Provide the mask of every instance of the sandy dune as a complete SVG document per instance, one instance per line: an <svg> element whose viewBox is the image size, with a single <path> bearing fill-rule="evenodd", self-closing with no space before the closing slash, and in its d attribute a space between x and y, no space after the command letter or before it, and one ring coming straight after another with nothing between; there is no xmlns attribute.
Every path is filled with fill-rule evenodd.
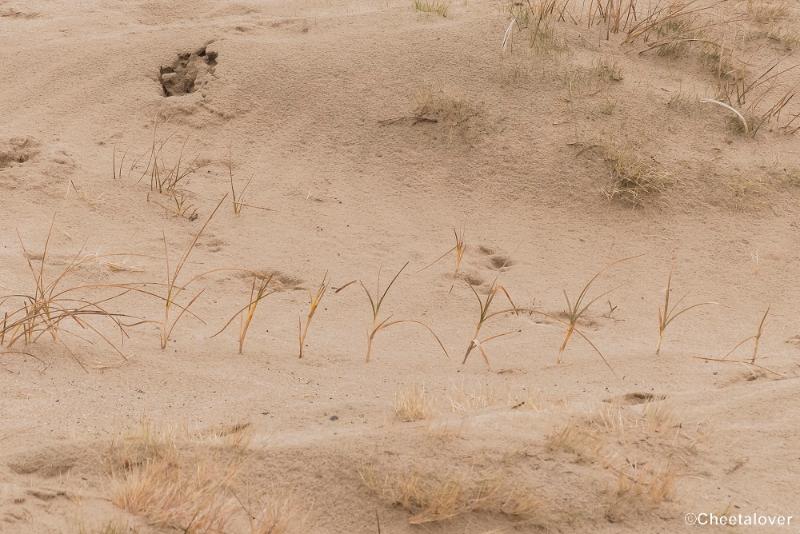
<svg viewBox="0 0 800 534"><path fill-rule="evenodd" d="M364 0L223 1L0 0L0 318L5 317L0 338L0 533L228 532L233 533L798 532L800 528L800 344L797 303L800 299L800 151L797 91L800 8L793 2L757 0L649 4L640 0L634 14L592 10L597 2L549 2ZM797 516L786 526L686 526L686 514ZM673 312L700 302L667 326L658 356L658 315L670 271ZM565 310L597 272L565 351L558 353L570 320ZM323 280L327 286L298 358L298 331L307 321L309 300ZM370 304L407 262L373 318ZM239 354L239 336L249 305L255 310ZM454 230L466 246L457 272ZM476 324L488 297L490 316L475 337ZM367 332L386 319L375 336L367 364Z"/></svg>

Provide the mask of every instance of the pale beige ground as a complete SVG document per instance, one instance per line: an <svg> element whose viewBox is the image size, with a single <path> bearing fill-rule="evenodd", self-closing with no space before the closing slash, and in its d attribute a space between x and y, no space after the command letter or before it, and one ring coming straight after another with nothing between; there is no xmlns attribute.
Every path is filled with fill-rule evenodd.
<svg viewBox="0 0 800 534"><path fill-rule="evenodd" d="M164 231L173 264L229 186L225 162L231 150L237 184L255 176L246 202L255 206L235 216L227 200L195 247L183 279L220 267L278 272L282 289L259 306L242 356L236 353L237 322L220 336L210 338L248 299L249 278L221 270L191 284L205 291L192 309L206 323L184 316L164 351L156 324L134 326L121 346L126 362L89 332L61 338L89 370L84 372L64 347L48 338L11 348L36 355L0 354L0 532L97 532L110 521L139 532L174 531L112 505L114 483L102 462L113 440L150 420L155 426L201 432L249 423L246 457L233 487L253 501L291 497L300 510L294 532L375 533L377 513L383 533L580 532L683 532L685 512L800 514L800 351L796 342L800 296L800 141L771 127L750 139L731 130L725 110L694 102L687 111L667 107L671 95L713 96L713 76L695 61L637 54L645 45L603 41L598 30L561 23L566 53L536 58L519 37L512 55L499 49L509 18L506 1L453 1L446 18L416 13L407 0L220 1L0 0L0 295L31 292L33 284L16 232L36 260L55 216L47 267L55 275L78 250L99 255L72 276L72 283L164 282ZM486 345L494 368L488 371L477 351L461 366L479 309L463 279L451 287L452 256L418 273L452 245L452 228L464 226L468 246L462 270L483 295L496 276L521 305L556 314L592 274L616 258L643 255L614 267L596 283L593 294L621 286L592 307L584 330L608 358L616 377L581 338L573 338L560 365L555 362L564 327L553 319L505 317L487 325L486 334L522 330ZM537 501L536 511L523 517L473 509L448 520L410 526L411 513L366 486L360 473L382 477L412 472L431 479L495 477ZM410 264L385 301L383 314L424 321L440 336L451 357L446 359L426 330L407 323L378 334L371 363L363 362L369 305L358 285L327 294L312 326L303 361L297 358L297 316L305 313L309 293L328 270L334 287L359 278L371 287L381 266L384 281L408 260ZM203 166L182 187L200 216L195 221L172 215L130 164L148 151L156 115L172 161L186 138L185 156ZM652 158L673 178L665 191L636 209L603 198L610 171L592 145L610 142ZM207 44L218 62L197 93L165 98L157 79L159 66ZM602 409L637 422L652 405L607 403L630 393L651 394L672 415L666 426L604 430L591 421ZM675 478L675 490L664 503L617 495L618 478L668 467ZM717 301L687 314L670 327L662 354L656 358L657 311L672 263L676 296L689 294L687 302ZM465 123L413 122L414 94L425 89L468 103ZM770 372L695 357L720 357L754 330L770 304L759 360ZM618 61L623 80L571 92L564 81L575 65L591 66L600 56ZM799 59L792 46L756 38L742 53L757 72L781 57L786 67ZM432 403L426 420L402 423L394 415L395 396L423 385ZM606 443L604 451L548 446L569 422ZM130 293L108 304L113 311L158 321L159 301ZM127 154L122 178L112 179L113 152ZM728 2L731 15L745 11L745 2ZM103 331L119 345L119 336L100 321ZM758 529L720 528L723 532L754 532ZM798 526L763 531L798 532Z"/></svg>

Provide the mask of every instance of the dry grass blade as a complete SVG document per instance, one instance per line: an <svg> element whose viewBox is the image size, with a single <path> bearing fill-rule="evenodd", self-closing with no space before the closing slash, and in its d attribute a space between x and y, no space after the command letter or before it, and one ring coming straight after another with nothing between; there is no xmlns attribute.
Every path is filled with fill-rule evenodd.
<svg viewBox="0 0 800 534"><path fill-rule="evenodd" d="M330 285L330 282L327 277L327 270L315 293L310 293L310 299L308 311L306 317L305 323L303 323L302 319L298 317L299 329L299 358L303 358L305 342L307 336L309 327L318 308Z"/></svg>
<svg viewBox="0 0 800 534"><path fill-rule="evenodd" d="M607 367L615 374L613 369L610 365L605 357L602 353L577 326L579 321L584 317L591 305L611 293L617 288L610 289L590 299L588 295L591 288L595 281L604 273L612 267L621 263L640 257L642 255L636 255L618 260L611 263L593 275L581 290L574 302L571 301L566 291L563 291L566 303L566 309L564 310L566 329L564 338L559 350L557 359L557 363L561 363L563 354L573 334L576 333L582 337L595 351L601 358Z"/></svg>
<svg viewBox="0 0 800 534"><path fill-rule="evenodd" d="M666 328L676 319L683 314L695 308L707 305L717 304L713 302L704 302L691 305L678 309L678 307L685 297L683 297L670 306L671 292L671 283L673 271L670 270L668 278L663 306L659 308L658 312L659 322L659 339L656 352L656 356L660 354Z"/></svg>
<svg viewBox="0 0 800 534"><path fill-rule="evenodd" d="M184 305L178 305L176 299L185 288L178 284L179 277L198 241L228 195L226 194L218 203L197 233L195 235L176 264L174 271L170 270L169 252L165 234L163 237L165 250L166 276L166 295L162 298L164 302L164 313L160 329L160 347L165 349L171 337L172 332L179 321L200 296L204 292L201 290L197 293ZM176 316L172 317L173 308L180 309Z"/></svg>
<svg viewBox="0 0 800 534"><path fill-rule="evenodd" d="M753 339L754 343L753 352L749 363L754 365L757 358L760 342L763 333L764 325L770 310L770 306L768 306L759 323L755 334L744 339L738 343L725 355L723 359L727 359L732 354L740 347Z"/></svg>
<svg viewBox="0 0 800 534"><path fill-rule="evenodd" d="M461 266L466 250L466 246L464 238L465 231L463 227L459 233L454 227L453 231L455 242L454 246L434 261L421 269L418 272L424 271L425 270L442 260L451 253L454 253L455 259L454 271L452 276L453 280L451 284L449 292L451 293L459 274Z"/></svg>
<svg viewBox="0 0 800 534"><path fill-rule="evenodd" d="M243 354L244 345L248 331L253 319L260 301L277 291L275 290L270 290L269 287L273 277L273 273L265 277L253 276L249 299L247 304L236 312L225 324L221 329L211 337L214 337L220 334L238 317L240 317L240 325L238 341L238 350L239 354Z"/></svg>
<svg viewBox="0 0 800 534"><path fill-rule="evenodd" d="M481 330L487 321L494 317L511 313L518 314L522 311L532 313L533 310L518 308L513 301L507 290L502 286L497 284L497 280L494 280L491 285L485 298L482 299L473 286L469 286L478 301L480 312L472 338L468 345L461 364L466 364L469 356L474 349L478 348L488 368L491 369L489 358L483 347L484 344L494 339L516 332L517 331L511 331L491 336L481 339L479 337ZM498 292L502 292L512 307L491 312L490 309Z"/></svg>
<svg viewBox="0 0 800 534"><path fill-rule="evenodd" d="M158 137L158 121L157 117L154 121L152 142L147 158L147 162L139 180L141 181L148 176L151 191L156 191L163 194L174 190L191 175L197 170L194 164L196 159L184 166L184 152L188 139L184 139L174 164L166 163L163 153L172 136L168 136L162 139Z"/></svg>
<svg viewBox="0 0 800 534"><path fill-rule="evenodd" d="M244 207L254 207L258 209L267 209L265 208L261 208L257 206L250 206L244 202L245 195L254 178L252 175L241 189L242 190L237 191L235 184L233 172L233 160L230 151L227 163L231 193L233 211L235 215L240 215Z"/></svg>

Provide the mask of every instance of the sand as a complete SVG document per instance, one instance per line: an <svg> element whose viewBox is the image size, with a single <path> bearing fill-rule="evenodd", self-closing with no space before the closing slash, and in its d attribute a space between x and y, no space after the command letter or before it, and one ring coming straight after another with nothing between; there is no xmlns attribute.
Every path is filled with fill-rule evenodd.
<svg viewBox="0 0 800 534"><path fill-rule="evenodd" d="M790 118L800 110L794 101L750 137L731 112L714 103L723 62L697 44L665 56L647 50L659 37L624 42L627 30L607 36L605 23L589 27L585 13L547 23L556 38L529 47L530 31L514 25L504 50L501 46L511 18L508 1L450 2L446 17L417 11L407 0L184 1L0 1L0 295L0 312L17 319L44 260L44 279L72 289L58 305L117 313L124 335L109 317L80 316L29 340L8 327L0 354L0 532L305 532L309 533L690 532L797 532L800 527L798 248L800 146ZM797 63L797 5L730 0L695 17L738 20L711 27L702 37L729 47L748 82L780 60L773 73ZM799 516L784 527L687 525L686 514ZM608 266L589 288L589 307L563 353L565 290L573 302L590 278ZM382 303L378 320L401 321L375 334L369 363L365 359L372 312L360 279L373 296L408 262ZM670 323L658 356L658 311L671 270L673 303L700 304ZM800 80L797 68L747 95L764 112ZM164 345L165 248L171 273L187 249ZM254 281L269 281L239 353L240 312L249 303ZM298 357L298 328L324 275L328 286ZM520 308L488 319L471 354L463 364L483 303L495 288L491 312ZM160 178L183 177L172 192L151 187L154 145ZM467 246L456 276L454 228ZM752 340L768 307L754 366ZM234 213L230 177L243 205Z"/></svg>

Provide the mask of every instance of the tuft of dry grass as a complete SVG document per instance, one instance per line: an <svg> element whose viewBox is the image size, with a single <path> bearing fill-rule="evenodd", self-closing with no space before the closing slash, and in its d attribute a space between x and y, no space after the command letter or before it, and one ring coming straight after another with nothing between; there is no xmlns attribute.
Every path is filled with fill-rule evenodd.
<svg viewBox="0 0 800 534"><path fill-rule="evenodd" d="M188 533L224 532L237 511L235 504L227 495L227 490L236 472L236 465L221 464L210 458L196 458L192 465L183 467L172 461L158 460L148 462L138 469L125 473L116 480L112 501L118 507L131 513L145 517L152 523L159 526L178 529Z"/></svg>
<svg viewBox="0 0 800 534"><path fill-rule="evenodd" d="M382 500L410 512L409 523L413 525L441 522L463 515L473 513L499 514L519 518L531 517L541 506L530 490L521 486L518 481L509 479L503 475L487 476L473 473L432 471L410 471L381 473L376 466L368 465L358 470L363 484Z"/></svg>
<svg viewBox="0 0 800 534"><path fill-rule="evenodd" d="M253 176L251 176L242 188L238 192L235 185L233 170L233 162L232 157L229 152L229 157L227 163L231 193L232 205L233 211L235 215L240 215L243 209L247 204L244 203L244 199L247 191L253 180Z"/></svg>
<svg viewBox="0 0 800 534"><path fill-rule="evenodd" d="M566 50L566 43L559 35L555 27L556 22L566 20L565 16L570 0L533 0L525 2L512 2L509 9L511 18L506 29L501 47L503 51L507 50L513 55L514 34L515 30L527 32L529 48L537 55L551 55Z"/></svg>
<svg viewBox="0 0 800 534"><path fill-rule="evenodd" d="M686 296L680 298L670 306L671 294L671 285L673 270L671 269L668 276L663 305L658 309L659 339L656 351L656 355L660 354L666 328L676 319L683 314L695 308L716 303L712 302L705 302L693 304L679 309L678 308Z"/></svg>
<svg viewBox="0 0 800 534"><path fill-rule="evenodd" d="M451 284L449 292L452 292L455 282L459 275L461 266L466 250L467 246L464 239L465 230L462 228L460 232L454 228L453 231L455 242L454 246L434 261L421 269L417 272L420 272L432 266L440 261L450 254L454 252L454 270L452 275L453 281Z"/></svg>
<svg viewBox="0 0 800 534"><path fill-rule="evenodd" d="M752 21L761 24L770 24L788 19L790 13L789 3L778 0L747 0L746 5L747 14Z"/></svg>
<svg viewBox="0 0 800 534"><path fill-rule="evenodd" d="M764 326L770 310L770 306L768 306L758 324L755 334L744 339L738 343L727 353L723 359L727 358L732 354L740 347L749 341L753 341L753 351L749 363L754 366L758 355L760 342L763 332Z"/></svg>
<svg viewBox="0 0 800 534"><path fill-rule="evenodd" d="M413 385L413 386L399 390L395 396L394 412L397 419L403 422L412 422L426 419L430 416L432 411L431 400L424 385Z"/></svg>
<svg viewBox="0 0 800 534"><path fill-rule="evenodd" d="M166 268L166 290L164 296L151 292L143 291L163 301L164 305L163 319L160 324L160 342L161 350L165 349L170 340L175 327L185 313L203 322L200 318L193 314L189 309L203 293L202 289L197 292L184 304L179 304L177 300L180 295L186 288L192 280L185 284L179 284L181 274L198 241L226 198L227 193L217 204L209 216L190 242L176 264L174 270L170 269L169 252L165 233L163 237Z"/></svg>
<svg viewBox="0 0 800 534"><path fill-rule="evenodd" d="M292 532L304 532L307 517L292 497L263 498L252 509L241 501L235 490L238 483L238 475L243 469L249 424L237 424L226 427L191 433L185 428L161 427L144 420L140 428L114 441L105 456L112 482L112 503L128 512L145 518L152 526L177 530L193 534L232 532L248 532L252 534L286 534Z"/></svg>
<svg viewBox="0 0 800 534"><path fill-rule="evenodd" d="M594 274L583 287L575 299L571 300L565 290L563 292L566 304L564 312L566 330L557 358L557 363L561 363L563 354L573 334L576 333L584 339L594 350L601 358L607 367L616 375L614 371L603 354L589 338L577 327L578 323L586 314L591 306L596 302L611 293L618 288L613 288L602 293L592 298L589 297L589 291L596 280L604 273L614 266L627 261L640 257L641 256L631 256L612 262Z"/></svg>
<svg viewBox="0 0 800 534"><path fill-rule="evenodd" d="M70 279L83 267L91 262L117 255L86 255L82 246L67 262L61 271L51 276L47 268L49 250L56 218L51 221L41 255L30 252L19 234L20 245L33 281L33 291L16 293L0 296L0 306L16 302L17 306L3 312L0 327L0 345L5 345L9 352L17 352L13 349L19 344L32 345L46 335L65 348L76 362L86 371L86 366L63 339L67 336L90 342L83 334L71 330L66 327L72 325L100 339L123 359L128 359L120 349L101 329L97 321L103 321L120 334L121 341L128 337L127 328L140 324L144 321L122 322L132 318L128 315L110 311L106 306L131 291L131 288L123 285L70 283ZM111 290L113 294L93 297L96 293ZM39 359L28 351L22 353Z"/></svg>
<svg viewBox="0 0 800 534"><path fill-rule="evenodd" d="M124 524L118 521L113 520L109 520L94 528L89 527L84 523L79 524L77 530L78 534L137 534L138 530L126 523Z"/></svg>
<svg viewBox="0 0 800 534"><path fill-rule="evenodd" d="M463 97L451 95L443 90L435 90L427 86L417 90L414 97L413 119L415 123L423 122L434 123L442 123L450 128L451 133L457 129L466 127L469 120L478 115L478 110Z"/></svg>
<svg viewBox="0 0 800 534"><path fill-rule="evenodd" d="M592 70L596 77L605 82L618 82L623 80L624 78L621 66L619 65L617 61L611 58L602 57L595 60L592 66Z"/></svg>
<svg viewBox="0 0 800 534"><path fill-rule="evenodd" d="M139 179L139 183L145 178L149 179L150 190L163 194L176 190L182 184L193 174L197 171L196 157L187 164L184 160L184 152L188 139L184 139L176 156L171 163L166 158L165 151L172 137L171 135L164 137L159 137L159 122L157 117L154 121L152 142L147 154L145 167ZM121 176L122 161L120 162L119 173L115 177Z"/></svg>
<svg viewBox="0 0 800 534"><path fill-rule="evenodd" d="M415 11L424 13L435 14L445 18L447 17L448 11L450 6L450 2L446 0L413 0L413 6Z"/></svg>
<svg viewBox="0 0 800 534"><path fill-rule="evenodd" d="M234 314L219 331L215 333L212 337L219 335L238 317L240 318L240 325L238 339L238 350L239 354L243 354L243 349L248 331L260 302L267 297L278 291L269 287L273 277L273 272L264 277L253 273L251 288L248 303Z"/></svg>
<svg viewBox="0 0 800 534"><path fill-rule="evenodd" d="M298 317L299 329L299 358L302 359L304 352L305 342L308 332L309 327L318 308L330 285L330 283L327 278L327 270L315 293L309 292L310 301L305 323L303 323L302 319Z"/></svg>
<svg viewBox="0 0 800 534"><path fill-rule="evenodd" d="M372 316L372 322L367 334L367 347L365 360L368 364L371 358L375 336L382 331L390 327L402 324L415 324L421 326L430 332L446 356L449 357L446 349L437 334L427 325L421 321L409 319L397 320L393 320L391 315L385 318L381 318L381 308L388 293L400 275L408 265L408 261L397 272L385 288L381 291L380 275L381 273L379 268L377 279L376 290L374 296L361 280L358 281L368 299L370 305ZM356 282L352 281L337 289L336 294Z"/></svg>
<svg viewBox="0 0 800 534"><path fill-rule="evenodd" d="M606 512L607 518L613 522L621 521L626 516L640 509L652 508L672 499L675 494L678 476L677 471L672 464L668 463L662 467L635 466L629 471L618 471L616 482L611 494L612 499Z"/></svg>
<svg viewBox="0 0 800 534"><path fill-rule="evenodd" d="M662 193L666 190L670 183L669 175L652 159L637 154L631 149L614 146L606 146L603 152L604 159L610 167L610 182L601 190L606 199L618 201L634 207L642 207L646 200Z"/></svg>
<svg viewBox="0 0 800 534"><path fill-rule="evenodd" d="M494 339L516 332L514 330L489 336L482 339L479 338L480 333L486 322L495 317L512 313L517 314L524 311L532 314L533 310L518 308L513 301L510 295L504 286L497 284L496 278L492 283L487 293L486 297L482 299L473 286L469 285L479 304L479 315L473 335L468 345L461 364L466 364L469 356L474 349L478 348L488 368L491 369L491 365L487 354L483 345ZM494 311L489 311L498 292L502 293L510 303L511 307Z"/></svg>

